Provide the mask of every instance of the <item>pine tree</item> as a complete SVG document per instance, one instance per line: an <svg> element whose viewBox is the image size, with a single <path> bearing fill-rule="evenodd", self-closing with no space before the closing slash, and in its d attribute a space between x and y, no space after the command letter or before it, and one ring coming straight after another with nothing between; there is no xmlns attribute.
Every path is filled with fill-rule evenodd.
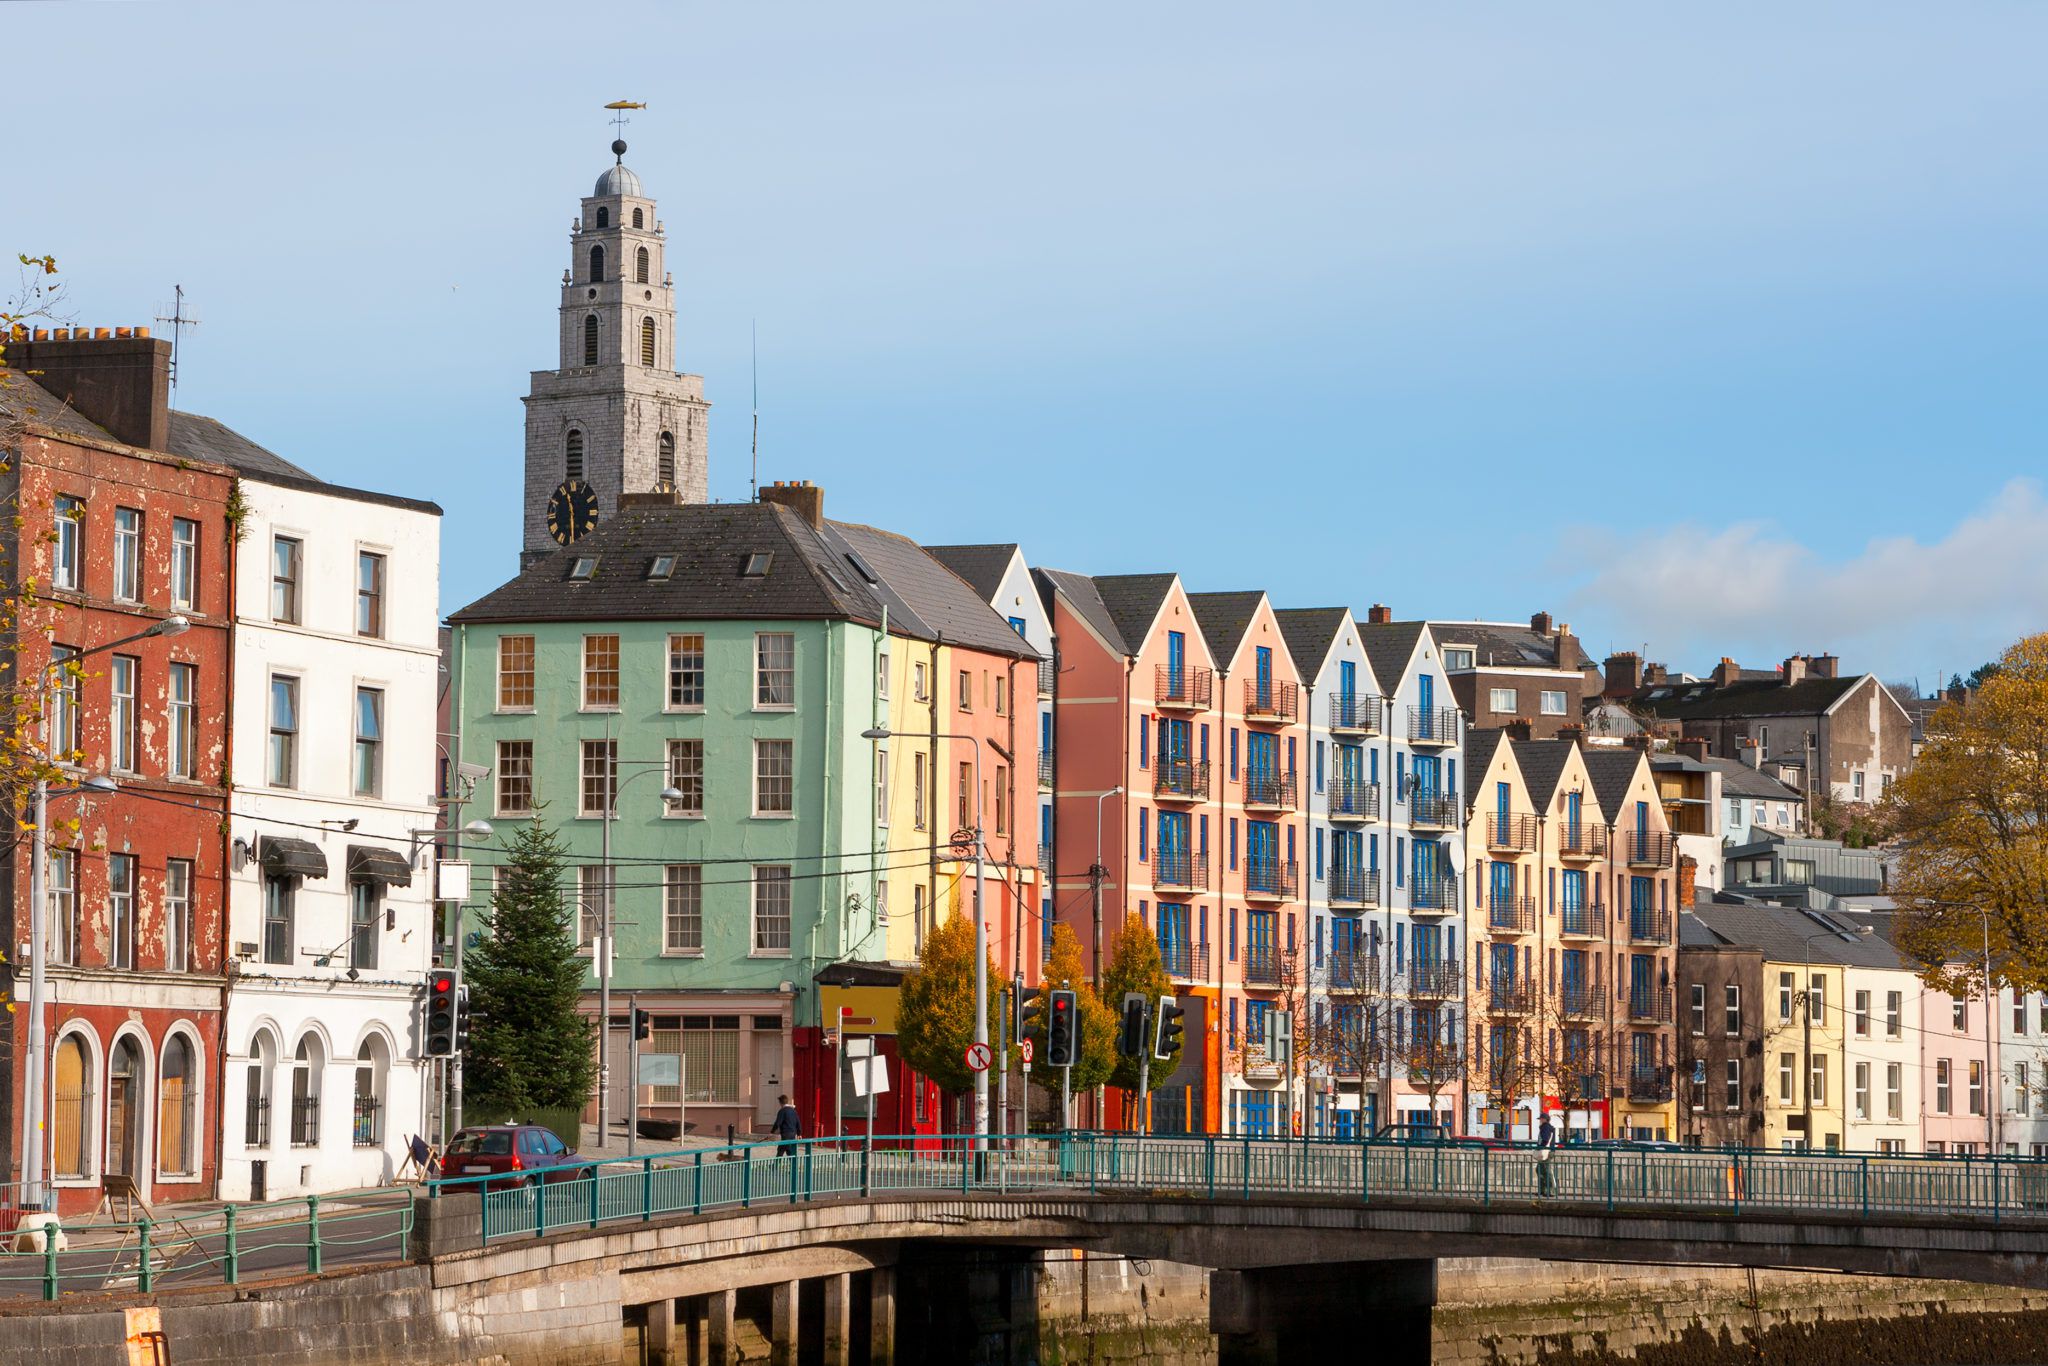
<svg viewBox="0 0 2048 1366"><path fill-rule="evenodd" d="M971 1090L974 1074L965 1064L965 1051L974 1038L973 981L974 933L970 916L955 913L932 930L924 942L918 969L905 978L900 994L897 1041L899 1054L911 1067L950 1092ZM996 1039L998 1000L1006 981L990 961L986 968L988 1039Z"/></svg>
<svg viewBox="0 0 2048 1366"><path fill-rule="evenodd" d="M1060 923L1055 928L1043 975L1044 986L1048 995L1065 981L1076 994L1079 1053L1072 1071L1071 1087L1074 1094L1082 1094L1108 1082L1116 1064L1115 1041L1117 1019L1086 980L1079 940L1071 927ZM1039 1072L1033 1075L1056 1094L1061 1081L1055 1069L1050 1068L1044 1029L1032 1034Z"/></svg>
<svg viewBox="0 0 2048 1366"><path fill-rule="evenodd" d="M1148 1022L1145 1041L1148 1054L1151 1049L1151 1033L1160 996L1174 994L1171 982L1165 971L1156 939L1142 918L1132 916L1127 919L1103 976L1102 1003L1119 1020L1125 993L1138 992L1145 997ZM1128 1091L1136 1091L1140 1081L1140 1059L1118 1056L1109 1083ZM1148 1079L1151 1089L1159 1088L1178 1065L1182 1049L1178 1046L1170 1059L1151 1061Z"/></svg>
<svg viewBox="0 0 2048 1366"><path fill-rule="evenodd" d="M578 1011L586 965L579 956L569 912L560 889L567 853L556 833L538 819L517 829L500 872L490 911L484 912L484 934L464 962L464 979L468 985L471 1032L464 1063L464 1085L481 1110L501 1110L509 1115L533 1107L581 1107L589 1097L595 1068L592 1023Z"/></svg>

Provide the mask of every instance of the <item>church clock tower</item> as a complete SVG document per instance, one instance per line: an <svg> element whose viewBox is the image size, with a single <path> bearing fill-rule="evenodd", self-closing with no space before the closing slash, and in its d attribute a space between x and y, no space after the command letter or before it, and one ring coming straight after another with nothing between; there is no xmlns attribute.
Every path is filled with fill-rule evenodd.
<svg viewBox="0 0 2048 1366"><path fill-rule="evenodd" d="M600 175L571 232L571 262L562 279L558 369L533 372L526 403L525 488L523 559L547 553L591 524L588 517L549 517L550 504L594 507L598 522L616 513L621 494L673 489L683 501L707 502L707 415L701 377L677 371L673 285L665 266L665 231L636 174L622 164L626 142L614 141L615 164Z"/></svg>

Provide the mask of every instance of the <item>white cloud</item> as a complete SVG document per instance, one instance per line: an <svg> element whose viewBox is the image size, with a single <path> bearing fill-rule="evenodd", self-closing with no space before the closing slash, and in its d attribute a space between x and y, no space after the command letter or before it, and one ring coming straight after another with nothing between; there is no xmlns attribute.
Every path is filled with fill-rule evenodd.
<svg viewBox="0 0 2048 1366"><path fill-rule="evenodd" d="M1831 563L1769 521L1744 521L1718 529L1689 524L1638 532L1590 531L1564 567L1581 581L1571 596L1575 611L1619 642L1647 642L1652 656L1673 666L1700 670L1727 653L1754 667L1774 663L1789 653L1831 651L1843 657L1843 669L1919 678L1931 687L1934 669L1966 672L2022 635L2048 628L2048 501L2035 481L2017 479L1934 542L1895 536L1873 539L1855 557Z"/></svg>

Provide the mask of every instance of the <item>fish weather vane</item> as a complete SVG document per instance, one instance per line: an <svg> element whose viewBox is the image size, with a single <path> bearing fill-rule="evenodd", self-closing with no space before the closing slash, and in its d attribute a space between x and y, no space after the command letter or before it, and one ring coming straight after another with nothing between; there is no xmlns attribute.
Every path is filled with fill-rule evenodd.
<svg viewBox="0 0 2048 1366"><path fill-rule="evenodd" d="M631 121L626 116L626 110L641 110L647 107L645 103L622 100L608 102L604 107L613 112L612 121L615 127L615 136L622 137L624 126Z"/></svg>

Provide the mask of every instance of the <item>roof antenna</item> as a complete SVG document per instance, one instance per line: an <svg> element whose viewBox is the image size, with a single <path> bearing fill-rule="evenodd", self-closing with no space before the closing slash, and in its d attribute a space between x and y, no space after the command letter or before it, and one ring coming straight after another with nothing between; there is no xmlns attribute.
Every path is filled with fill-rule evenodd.
<svg viewBox="0 0 2048 1366"><path fill-rule="evenodd" d="M172 305L160 305L160 312L155 319L157 323L170 325L172 332L172 353L169 374L169 383L174 393L178 378L178 353L182 332L186 327L197 328L200 320L185 311L182 285L174 285L174 301Z"/></svg>
<svg viewBox="0 0 2048 1366"><path fill-rule="evenodd" d="M751 321L752 345L752 429L751 448L750 501L758 501L758 436L759 424L758 399L758 318Z"/></svg>

